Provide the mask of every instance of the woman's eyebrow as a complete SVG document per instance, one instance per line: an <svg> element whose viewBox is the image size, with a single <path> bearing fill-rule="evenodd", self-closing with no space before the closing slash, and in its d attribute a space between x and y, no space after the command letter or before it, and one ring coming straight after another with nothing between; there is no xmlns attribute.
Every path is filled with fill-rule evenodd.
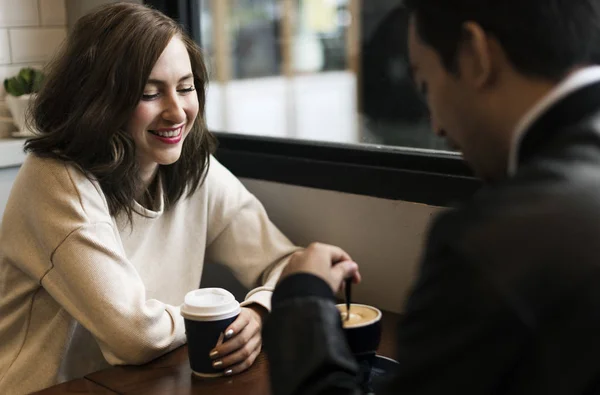
<svg viewBox="0 0 600 395"><path fill-rule="evenodd" d="M157 79L148 79L146 84L164 85L166 84L165 81ZM180 83L184 81L193 77L193 73L189 73L179 79L178 83Z"/></svg>

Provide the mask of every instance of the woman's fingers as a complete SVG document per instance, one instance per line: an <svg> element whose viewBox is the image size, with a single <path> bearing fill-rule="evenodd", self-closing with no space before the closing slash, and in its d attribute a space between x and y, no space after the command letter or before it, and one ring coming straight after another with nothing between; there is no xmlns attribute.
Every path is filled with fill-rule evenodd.
<svg viewBox="0 0 600 395"><path fill-rule="evenodd" d="M250 321L247 315L240 313L237 318L223 333L220 337L215 348L210 353L210 357L214 359L226 355L243 346L243 344L249 340L250 336L248 333L240 338Z"/></svg>
<svg viewBox="0 0 600 395"><path fill-rule="evenodd" d="M221 360L225 357L239 350L242 350L249 343L251 339L257 336L260 340L260 323L255 320L248 319L252 314L246 309L242 309L242 311L236 320L228 328L225 333L227 335L227 331L231 330L233 334L229 339L225 339L223 343L218 345L211 351L210 356L213 360ZM227 366L231 364L218 364L218 366Z"/></svg>
<svg viewBox="0 0 600 395"><path fill-rule="evenodd" d="M246 343L243 346L232 353L214 361L212 366L218 369L233 369L233 374L244 370L251 366L261 349L262 341L260 334L259 333L254 336Z"/></svg>

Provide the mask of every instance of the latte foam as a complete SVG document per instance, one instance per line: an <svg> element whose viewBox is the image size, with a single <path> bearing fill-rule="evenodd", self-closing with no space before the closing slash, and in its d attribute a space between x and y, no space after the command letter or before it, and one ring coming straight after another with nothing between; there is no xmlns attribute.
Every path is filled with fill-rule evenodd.
<svg viewBox="0 0 600 395"><path fill-rule="evenodd" d="M351 328L366 325L375 322L381 318L381 312L377 309L373 307L365 305L356 304L352 304L350 308L350 316L347 320L347 313L345 304L338 304L336 306L340 312L342 323L344 328Z"/></svg>

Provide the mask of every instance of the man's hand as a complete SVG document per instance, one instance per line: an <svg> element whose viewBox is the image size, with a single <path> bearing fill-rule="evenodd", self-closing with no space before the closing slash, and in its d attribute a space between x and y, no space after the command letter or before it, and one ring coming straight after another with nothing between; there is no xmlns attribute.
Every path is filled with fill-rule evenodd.
<svg viewBox="0 0 600 395"><path fill-rule="evenodd" d="M313 243L307 249L294 253L289 262L282 272L279 281L290 275L297 273L309 273L318 276L327 282L331 287L335 294L340 290L345 279L352 278L354 283L359 283L361 279L358 266L347 253L338 247L319 243Z"/></svg>

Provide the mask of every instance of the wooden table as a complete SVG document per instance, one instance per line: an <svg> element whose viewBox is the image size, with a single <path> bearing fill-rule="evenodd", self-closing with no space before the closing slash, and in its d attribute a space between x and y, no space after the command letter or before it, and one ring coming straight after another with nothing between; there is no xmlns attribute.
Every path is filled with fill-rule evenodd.
<svg viewBox="0 0 600 395"><path fill-rule="evenodd" d="M54 395L86 394L105 395L113 395L118 393L84 378L80 378L51 387L33 394Z"/></svg>
<svg viewBox="0 0 600 395"><path fill-rule="evenodd" d="M52 387L38 393L42 395L69 394L175 394L196 394L229 395L237 394L252 395L270 395L268 368L268 362L265 355L261 353L251 368L240 374L229 377L205 380L195 377L190 369L187 351L187 346L183 346L149 363L139 366L124 366L114 367L87 375L84 379L75 380ZM378 354L394 358L396 354L396 328L399 318L398 314L384 312L382 322L383 329L381 342L378 350Z"/></svg>

